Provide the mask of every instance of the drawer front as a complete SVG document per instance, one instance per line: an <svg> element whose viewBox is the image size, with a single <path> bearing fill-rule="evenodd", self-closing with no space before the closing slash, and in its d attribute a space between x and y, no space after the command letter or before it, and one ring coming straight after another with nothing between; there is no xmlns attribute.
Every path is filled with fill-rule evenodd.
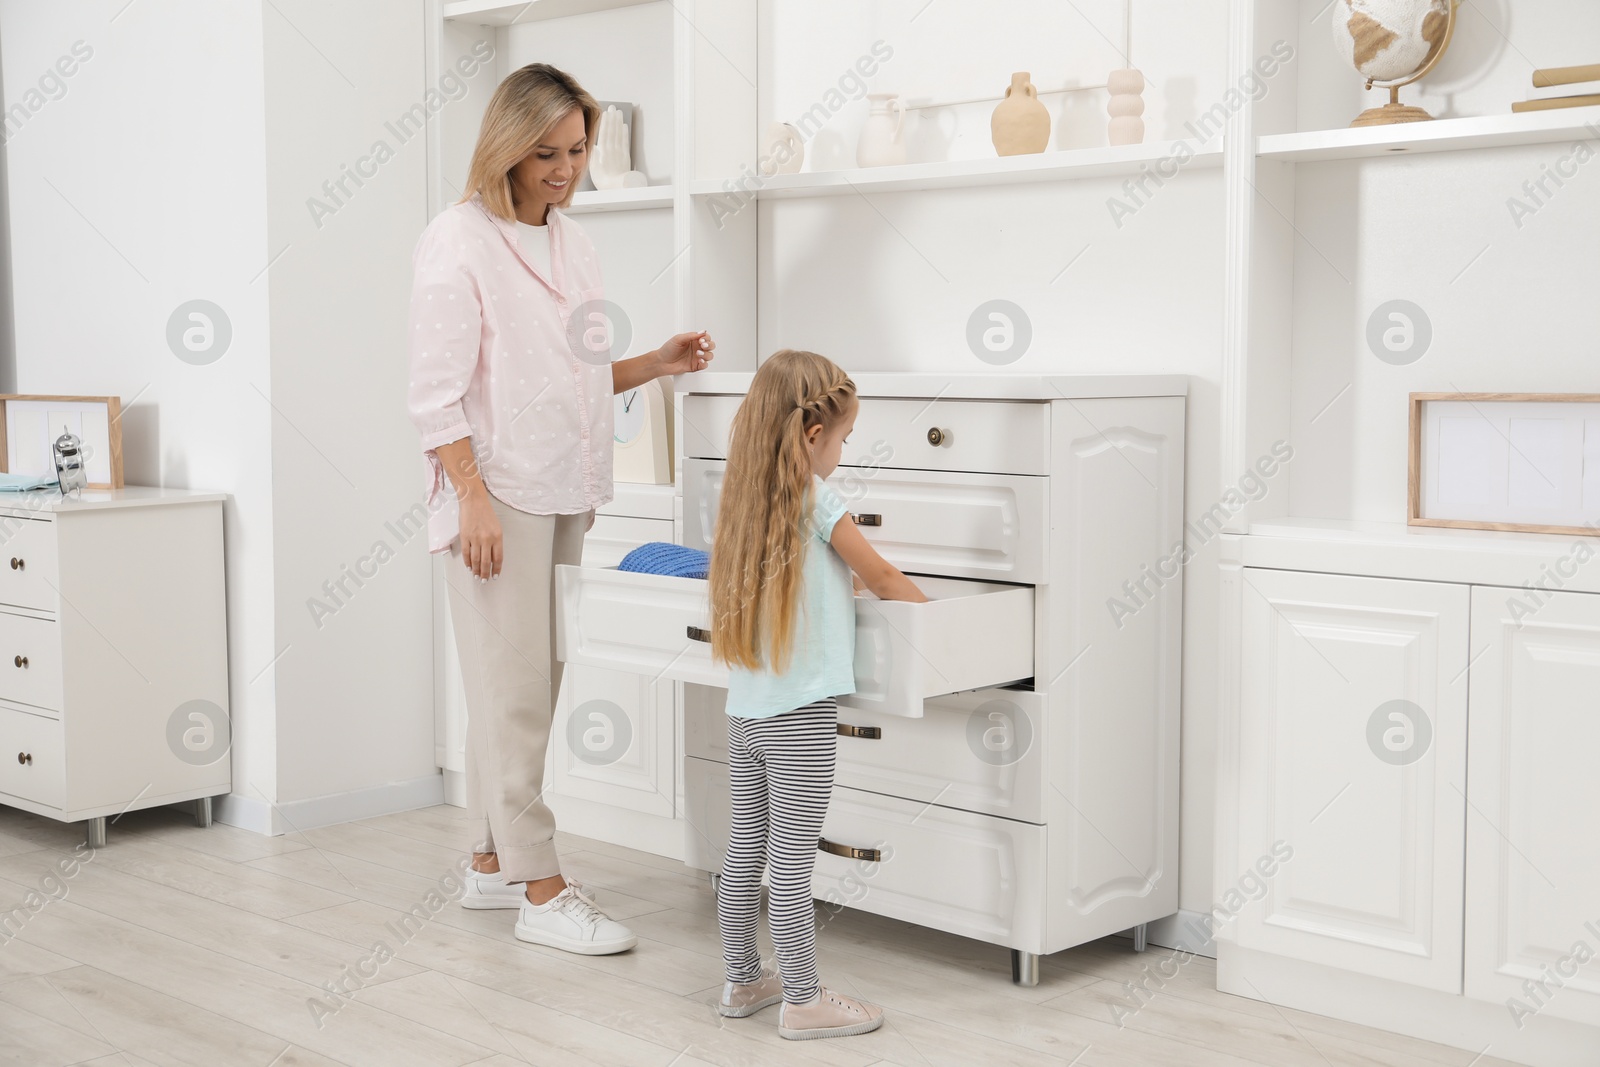
<svg viewBox="0 0 1600 1067"><path fill-rule="evenodd" d="M867 857L846 857L819 850L812 881L813 896L824 904L823 922L840 907L851 907L996 944L1039 952L1043 936L1045 827L835 786L822 838L836 847L870 850ZM727 769L723 764L692 758L685 760L689 865L706 870L719 870L726 846L729 819Z"/></svg>
<svg viewBox="0 0 1600 1067"><path fill-rule="evenodd" d="M1043 583L1048 573L1048 479L1029 476L840 468L827 481L845 500L862 533L886 559L904 571L1033 584ZM683 463L685 544L709 550L727 466L726 461L688 459Z"/></svg>
<svg viewBox="0 0 1600 1067"><path fill-rule="evenodd" d="M62 747L62 728L60 720L0 707L0 793L58 808L63 807L64 787L64 765Z"/></svg>
<svg viewBox="0 0 1600 1067"><path fill-rule="evenodd" d="M869 397L861 399L853 432L843 451L842 466L869 467L1043 476L1049 473L1049 403L1034 401L898 399ZM689 395L683 398L685 458L726 459L731 422L743 398L738 396Z"/></svg>
<svg viewBox="0 0 1600 1067"><path fill-rule="evenodd" d="M920 576L915 580L931 600L920 604L856 597L855 694L841 698L840 704L897 716L921 716L925 698L1028 679L1033 671L1033 588ZM706 581L624 572L603 568L562 566L557 568L557 656L566 662L727 688L728 669L711 661L709 643L692 635L710 625Z"/></svg>
<svg viewBox="0 0 1600 1067"><path fill-rule="evenodd" d="M0 612L0 698L40 708L52 713L59 713L63 706L63 685L59 625L56 621L39 619Z"/></svg>
<svg viewBox="0 0 1600 1067"><path fill-rule="evenodd" d="M987 689L929 699L922 719L909 719L853 709L840 709L836 784L940 806L1036 823L1043 823L1044 696L1021 690ZM715 699L686 702L684 722L685 751L688 756L727 763L727 728L720 693Z"/></svg>
<svg viewBox="0 0 1600 1067"><path fill-rule="evenodd" d="M584 541L582 561L585 566L614 567L632 550L646 543L656 541L673 542L673 520L628 517L599 514Z"/></svg>
<svg viewBox="0 0 1600 1067"><path fill-rule="evenodd" d="M56 529L53 521L8 517L0 518L0 530L10 533L0 545L0 604L52 611L58 610Z"/></svg>

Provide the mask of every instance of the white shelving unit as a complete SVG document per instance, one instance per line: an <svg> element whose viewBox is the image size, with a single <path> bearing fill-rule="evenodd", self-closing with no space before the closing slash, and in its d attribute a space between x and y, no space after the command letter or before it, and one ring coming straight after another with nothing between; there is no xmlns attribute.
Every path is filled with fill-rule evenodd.
<svg viewBox="0 0 1600 1067"><path fill-rule="evenodd" d="M1350 130L1341 124L1372 103L1329 46L1325 0L1233 0L1230 70L1290 45L1297 56L1267 93L1235 113L1228 128L1225 171L1227 292L1222 407L1222 469L1243 472L1280 441L1294 450L1285 481L1231 515L1222 542L1215 892L1223 900L1264 849L1282 841L1295 853L1238 920L1217 930L1219 989L1540 1067L1574 1067L1600 1058L1600 983L1582 976L1519 1017L1507 1007L1580 939L1600 887L1592 850L1576 860L1574 843L1600 834L1591 779L1570 770L1567 744L1590 728L1600 569L1574 571L1575 538L1414 529L1405 525L1406 401L1410 391L1580 391L1592 385L1600 210L1578 164L1600 150L1600 108L1510 114L1510 102L1529 95L1531 67L1577 64L1600 36L1600 11L1581 4L1516 5L1515 16L1465 8L1454 48L1434 76L1404 93L1444 118L1407 125ZM1404 700L1410 728L1429 731L1415 755L1387 759L1393 705ZM1387 327L1409 328L1414 351L1379 350ZM1525 595L1560 567L1560 591ZM1552 775L1569 791L1562 803L1550 799Z"/></svg>
<svg viewBox="0 0 1600 1067"><path fill-rule="evenodd" d="M568 17L654 2L654 0L523 0L507 4L501 0L454 0L443 5L442 17L447 20L500 27Z"/></svg>
<svg viewBox="0 0 1600 1067"><path fill-rule="evenodd" d="M610 190L581 191L574 194L573 202L566 210L568 214L576 214L668 208L672 207L675 194L672 186L651 186L641 188Z"/></svg>

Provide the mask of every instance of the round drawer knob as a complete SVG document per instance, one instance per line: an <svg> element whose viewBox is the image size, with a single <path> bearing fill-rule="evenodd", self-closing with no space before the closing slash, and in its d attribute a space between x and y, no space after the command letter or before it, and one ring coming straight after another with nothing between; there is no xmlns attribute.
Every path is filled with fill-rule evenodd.
<svg viewBox="0 0 1600 1067"><path fill-rule="evenodd" d="M931 427L927 432L927 439L930 445L939 446L945 442L948 436L947 431L937 427Z"/></svg>
<svg viewBox="0 0 1600 1067"><path fill-rule="evenodd" d="M14 570L23 570L25 566L25 562L23 559L16 557L12 557L10 561L11 568Z"/></svg>
<svg viewBox="0 0 1600 1067"><path fill-rule="evenodd" d="M29 663L28 657L21 655L16 655L14 659L15 666L19 668L27 668Z"/></svg>
<svg viewBox="0 0 1600 1067"><path fill-rule="evenodd" d="M27 765L31 765L32 761L32 757L31 753L18 752L18 764Z"/></svg>

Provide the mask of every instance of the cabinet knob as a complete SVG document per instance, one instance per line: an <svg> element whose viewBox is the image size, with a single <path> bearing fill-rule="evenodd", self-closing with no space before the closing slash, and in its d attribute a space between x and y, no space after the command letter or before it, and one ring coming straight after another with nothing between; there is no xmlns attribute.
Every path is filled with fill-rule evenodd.
<svg viewBox="0 0 1600 1067"><path fill-rule="evenodd" d="M25 562L22 558L12 557L10 561L11 568L14 570L23 570L25 566Z"/></svg>
<svg viewBox="0 0 1600 1067"><path fill-rule="evenodd" d="M881 527L883 524L882 515L877 513L863 513L861 514L852 514L852 518L855 524L859 526Z"/></svg>
<svg viewBox="0 0 1600 1067"><path fill-rule="evenodd" d="M686 635L689 639L700 642L710 643L712 639L709 629L691 625L686 626Z"/></svg>
<svg viewBox="0 0 1600 1067"><path fill-rule="evenodd" d="M821 837L817 846L820 851L850 859L860 860L868 862L882 862L882 852L877 849L865 849L839 844Z"/></svg>
<svg viewBox="0 0 1600 1067"><path fill-rule="evenodd" d="M869 739L876 740L882 737L881 728L877 727L862 726L840 723L836 725L836 733L840 736L862 739Z"/></svg>
<svg viewBox="0 0 1600 1067"><path fill-rule="evenodd" d="M13 658L16 668L27 668L29 663L28 657L22 655L18 655Z"/></svg>
<svg viewBox="0 0 1600 1067"><path fill-rule="evenodd" d="M944 443L948 436L946 431L938 427L930 427L927 433L927 439L930 445L939 446Z"/></svg>
<svg viewBox="0 0 1600 1067"><path fill-rule="evenodd" d="M17 758L19 764L26 765L31 765L32 761L32 757L31 753L19 752Z"/></svg>

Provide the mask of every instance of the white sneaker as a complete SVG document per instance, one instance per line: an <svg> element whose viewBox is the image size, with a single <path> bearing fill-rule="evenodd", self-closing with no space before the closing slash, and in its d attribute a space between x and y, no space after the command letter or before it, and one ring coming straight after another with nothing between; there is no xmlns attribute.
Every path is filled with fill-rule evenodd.
<svg viewBox="0 0 1600 1067"><path fill-rule="evenodd" d="M584 955L601 955L622 952L635 946L637 938L627 927L609 918L576 886L570 883L567 888L546 904L536 905L523 899L514 932L518 939Z"/></svg>
<svg viewBox="0 0 1600 1067"><path fill-rule="evenodd" d="M470 868L466 873L464 894L460 901L462 907L473 910L518 909L526 899L524 883L507 883L500 872L481 872ZM574 879L568 878L566 883L582 892L587 892L581 883Z"/></svg>

